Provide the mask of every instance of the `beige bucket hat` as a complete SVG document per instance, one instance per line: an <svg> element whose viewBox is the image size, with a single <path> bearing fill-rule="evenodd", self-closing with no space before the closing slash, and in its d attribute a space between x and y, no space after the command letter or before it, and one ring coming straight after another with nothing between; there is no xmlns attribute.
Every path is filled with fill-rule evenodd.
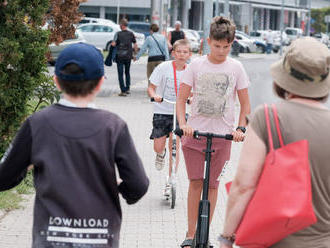
<svg viewBox="0 0 330 248"><path fill-rule="evenodd" d="M313 38L309 37L305 37L296 40L292 42L283 58L271 65L271 74L276 84L290 93L300 96L312 98L318 98L323 97L329 94L330 86L330 77L329 73L330 67L330 51L325 45Z"/></svg>

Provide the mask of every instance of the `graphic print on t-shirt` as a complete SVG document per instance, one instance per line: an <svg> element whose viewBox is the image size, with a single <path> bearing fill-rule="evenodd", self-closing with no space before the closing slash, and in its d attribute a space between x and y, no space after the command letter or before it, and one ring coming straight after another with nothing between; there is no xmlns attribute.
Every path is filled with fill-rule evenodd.
<svg viewBox="0 0 330 248"><path fill-rule="evenodd" d="M224 73L203 73L198 76L196 86L196 92L194 92L195 102L193 108L193 112L197 115L208 117L215 117L213 118L223 117L230 106L228 106L230 96L233 94L234 88L234 77Z"/></svg>
<svg viewBox="0 0 330 248"><path fill-rule="evenodd" d="M42 231L40 233L41 236L45 236L47 241L55 245L61 246L65 246L67 244L71 244L75 247L104 247L109 245L112 241L113 235L109 233L109 220L105 219L99 219L91 218L83 219L77 218L51 217L50 216L48 230Z"/></svg>
<svg viewBox="0 0 330 248"><path fill-rule="evenodd" d="M174 79L172 78L166 77L165 80L164 88L164 92L163 97L168 100L172 101L176 101L176 96L174 83Z"/></svg>

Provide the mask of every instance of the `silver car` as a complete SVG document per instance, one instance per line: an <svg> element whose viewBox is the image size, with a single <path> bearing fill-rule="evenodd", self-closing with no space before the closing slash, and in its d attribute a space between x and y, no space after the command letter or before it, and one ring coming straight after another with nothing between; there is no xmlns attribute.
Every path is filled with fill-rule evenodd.
<svg viewBox="0 0 330 248"><path fill-rule="evenodd" d="M50 44L49 47L50 53L50 57L48 58L48 62L52 65L54 65L58 57L62 50L63 50L68 46L72 44L83 42L86 42L82 34L79 30L76 30L75 35L76 36L72 39L68 39L57 45L54 43Z"/></svg>

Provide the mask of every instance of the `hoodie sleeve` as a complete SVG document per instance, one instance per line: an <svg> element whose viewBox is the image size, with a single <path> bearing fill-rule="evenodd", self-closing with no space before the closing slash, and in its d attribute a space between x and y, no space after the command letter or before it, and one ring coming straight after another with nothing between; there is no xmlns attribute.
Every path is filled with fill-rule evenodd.
<svg viewBox="0 0 330 248"><path fill-rule="evenodd" d="M121 131L117 140L115 148L115 161L117 165L120 177L122 181L119 186L119 191L126 200L128 204L133 204L137 202L147 191L149 184L149 180L146 175L142 162L136 151L134 144L128 129L126 123L124 127Z"/></svg>
<svg viewBox="0 0 330 248"><path fill-rule="evenodd" d="M28 119L24 123L18 132L13 142L10 146L7 151L2 158L0 162L0 191L8 190L18 185L25 177L27 172L27 168L31 163L30 159L31 157L31 153L32 141L31 130Z"/></svg>

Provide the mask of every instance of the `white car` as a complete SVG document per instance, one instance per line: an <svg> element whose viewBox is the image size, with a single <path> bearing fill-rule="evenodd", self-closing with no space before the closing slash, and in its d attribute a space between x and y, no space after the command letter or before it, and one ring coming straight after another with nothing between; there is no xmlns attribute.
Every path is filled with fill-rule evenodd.
<svg viewBox="0 0 330 248"><path fill-rule="evenodd" d="M116 33L116 32L121 31L120 26L114 23L113 22L112 24L110 19L108 23L104 22L96 23L83 24L77 27L79 28L76 28L82 32L84 37L87 42L88 43L92 44L105 50L109 50L110 45L113 40ZM140 48L143 44L145 39L143 34L138 33L131 31L133 30L128 29L128 30L133 32L135 36L137 43L138 48Z"/></svg>
<svg viewBox="0 0 330 248"><path fill-rule="evenodd" d="M294 40L303 36L303 32L302 29L298 28L294 28L288 27L286 29L285 27L285 32L290 40L290 42Z"/></svg>
<svg viewBox="0 0 330 248"><path fill-rule="evenodd" d="M235 33L235 37L237 41L241 44L242 44L246 47L246 51L243 51L248 53L252 52L256 52L257 51L257 47L254 40L249 38L247 38L249 37L240 33Z"/></svg>
<svg viewBox="0 0 330 248"><path fill-rule="evenodd" d="M329 46L330 44L330 40L328 35L324 33L317 33L313 35L313 37L320 41L322 43L326 45L327 46Z"/></svg>
<svg viewBox="0 0 330 248"><path fill-rule="evenodd" d="M84 24L96 23L101 24L105 24L116 25L116 23L111 20L107 19L99 18L88 17L84 17L79 23L78 26Z"/></svg>

